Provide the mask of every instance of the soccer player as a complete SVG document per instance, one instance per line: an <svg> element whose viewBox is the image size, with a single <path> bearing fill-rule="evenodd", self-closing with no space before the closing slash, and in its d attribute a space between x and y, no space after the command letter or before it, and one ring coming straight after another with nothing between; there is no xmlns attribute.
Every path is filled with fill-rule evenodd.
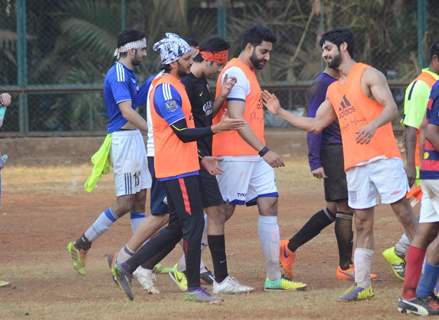
<svg viewBox="0 0 439 320"><path fill-rule="evenodd" d="M295 251L300 247L318 235L322 230L335 221L335 231L339 253L339 264L336 270L336 278L340 280L353 280L352 249L353 234L352 229L352 212L347 203L348 195L345 174L343 164L343 154L339 123L335 121L323 130L321 134L308 133L307 137L309 165L313 176L323 180L326 204L326 208L316 212L296 234L289 240L281 240L280 261L286 275L291 278L293 274L293 264L295 260ZM311 90L311 97L308 107L307 113L309 117L315 117L318 108L325 99L328 86L337 80L338 75L337 71L327 66L316 78Z"/></svg>
<svg viewBox="0 0 439 320"><path fill-rule="evenodd" d="M216 91L216 96L221 95L224 79L233 77L237 79L236 83L227 96L227 100L214 118L213 123L218 123L223 115L227 112L232 118L245 120L245 126L236 131L224 132L213 137L213 155L223 158L219 165L224 173L217 177L220 190L225 202L226 217L231 217L234 212L236 205L253 205L257 204L259 213L258 226L259 237L265 259L266 273L266 279L264 283L264 290L285 290L304 289L307 285L282 278L279 263L280 236L277 215L278 195L273 168L282 167L284 163L280 156L271 150L265 145L264 130L264 114L259 83L255 72L262 69L269 60L276 37L270 29L262 26L256 26L247 30L244 34L241 42L242 46L239 56L229 61L218 77Z"/></svg>
<svg viewBox="0 0 439 320"><path fill-rule="evenodd" d="M353 208L355 214L356 248L354 254L355 276L355 285L348 289L338 300L347 302L372 298L374 294L370 278L374 245L373 225L374 217L374 209L377 204L377 196L379 195L382 203L389 204L403 226L408 237L412 239L415 233L416 219L405 195L408 190L408 183L398 147L393 132L391 122L398 114L397 108L384 75L375 68L353 60L354 41L352 32L347 29L334 29L325 33L321 38L322 56L329 66L339 71L340 78L329 86L326 99L320 106L315 118L298 117L281 108L278 99L271 93L264 91L263 98L268 109L298 128L313 132L320 132L338 118L343 143L344 163L347 181L349 207Z"/></svg>
<svg viewBox="0 0 439 320"><path fill-rule="evenodd" d="M427 124L423 130L423 133L425 137L423 150L424 154L421 164L420 172L421 186L423 194L421 205L419 224L414 238L407 252L407 260L406 271L402 296L399 300L398 305L398 311L405 313L412 313L425 316L432 315L439 315L439 300L434 293L434 288L439 278L439 157L439 81L436 81L431 91L427 109ZM423 262L426 255L426 261L422 272Z"/></svg>
<svg viewBox="0 0 439 320"><path fill-rule="evenodd" d="M135 109L135 100L138 92L137 81L134 72L134 68L142 63L146 56L146 39L144 33L134 30L128 30L121 33L118 37L116 54L118 60L107 72L104 82L104 100L107 111L108 120L107 125L108 138L111 139L106 151L109 155L113 167L116 196L116 203L112 206L105 209L94 222L77 240L68 243L67 250L73 261L73 268L82 276L86 276L85 258L93 242L104 233L109 230L113 223L128 212L131 212L131 225L134 232L145 216L146 189L151 186L151 178L147 166L145 146L141 131L146 132L148 123L138 113ZM144 271L140 267L135 273L140 275Z"/></svg>
<svg viewBox="0 0 439 320"><path fill-rule="evenodd" d="M439 41L433 44L430 49L430 63L428 67L423 69L421 73L409 84L405 91L404 108L404 113L402 123L405 128L405 145L407 162L406 169L410 186L412 187L409 193L418 198L422 196L419 186L419 167L421 162L420 155L420 127L425 117L427 105L431 89L435 81L439 79ZM405 233L394 246L383 251L383 255L386 260L391 266L394 273L400 280L404 280L405 262L404 258L410 243ZM418 201L414 200L414 203Z"/></svg>
<svg viewBox="0 0 439 320"><path fill-rule="evenodd" d="M160 52L164 73L153 80L150 94L152 123L154 128L154 164L156 177L166 188L167 201L171 212L169 224L160 231L158 235L142 246L133 256L123 263L116 263L112 270L114 277L129 299L133 299L130 283L131 276L138 266L157 256L163 257L173 249L182 237L186 260L188 289L185 294L187 300L211 303L221 303L222 299L210 294L200 286L200 280L201 238L204 227L203 208L201 197L199 178L199 164L196 140L224 130L236 129L243 125L242 121L224 116L218 124L202 128L195 128L189 100L184 85L180 82L181 77L189 73L192 62L192 49L189 44L177 35L172 33L167 33L165 38L154 44L153 50Z"/></svg>

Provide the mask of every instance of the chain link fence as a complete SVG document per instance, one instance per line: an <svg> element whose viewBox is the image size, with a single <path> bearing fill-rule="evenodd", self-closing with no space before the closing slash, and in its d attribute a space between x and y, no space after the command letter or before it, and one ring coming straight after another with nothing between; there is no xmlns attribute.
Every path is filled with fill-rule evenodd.
<svg viewBox="0 0 439 320"><path fill-rule="evenodd" d="M359 60L371 64L383 72L391 82L396 101L401 106L405 86L420 71L418 40L419 23L416 0L363 1L343 0L338 1L326 0L256 0L252 1L226 0L185 1L181 0L82 0L67 1L58 0L2 0L0 4L0 68L0 86L13 94L13 105L8 110L6 122L2 130L8 134L33 135L54 135L91 134L101 133L105 128L106 117L102 96L102 82L106 71L113 62L112 54L114 50L118 33L125 28L144 30L148 38L148 59L137 71L141 82L150 74L158 71L159 61L157 54L152 51L152 44L168 31L190 37L199 41L208 36L216 34L224 35L231 44L233 55L240 51L240 37L244 30L253 25L260 23L272 27L278 38L270 62L259 75L262 84L277 94L283 105L301 114L307 105L306 91L313 78L322 70L321 51L318 43L319 35L326 30L340 26L351 28L356 37L355 57ZM435 0L425 0L426 31L422 49L424 55L432 40L438 40L439 20L439 2ZM267 125L281 127L286 124L267 115Z"/></svg>

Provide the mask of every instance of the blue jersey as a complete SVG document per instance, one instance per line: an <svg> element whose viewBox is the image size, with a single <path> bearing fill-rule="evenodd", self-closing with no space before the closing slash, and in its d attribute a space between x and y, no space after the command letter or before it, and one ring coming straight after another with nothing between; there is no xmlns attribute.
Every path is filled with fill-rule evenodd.
<svg viewBox="0 0 439 320"><path fill-rule="evenodd" d="M170 125L180 120L185 118L182 108L182 99L180 95L175 88L170 83L164 83L157 86L154 95L154 105L157 113Z"/></svg>
<svg viewBox="0 0 439 320"><path fill-rule="evenodd" d="M110 133L121 129L128 121L123 117L118 105L120 103L126 101L132 101L132 108L135 109L139 106L134 103L139 90L136 77L133 71L122 64L123 63L116 62L108 71L104 80L104 100L107 112L108 119L107 122L107 132Z"/></svg>

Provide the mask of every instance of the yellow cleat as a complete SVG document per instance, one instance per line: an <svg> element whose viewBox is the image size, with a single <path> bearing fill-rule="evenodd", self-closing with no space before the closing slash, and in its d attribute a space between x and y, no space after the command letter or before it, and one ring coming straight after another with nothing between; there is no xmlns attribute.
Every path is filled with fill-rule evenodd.
<svg viewBox="0 0 439 320"><path fill-rule="evenodd" d="M264 283L264 291L270 291L289 290L305 290L307 286L306 284L299 282L292 281L284 278L281 278L276 280L272 280L266 279Z"/></svg>

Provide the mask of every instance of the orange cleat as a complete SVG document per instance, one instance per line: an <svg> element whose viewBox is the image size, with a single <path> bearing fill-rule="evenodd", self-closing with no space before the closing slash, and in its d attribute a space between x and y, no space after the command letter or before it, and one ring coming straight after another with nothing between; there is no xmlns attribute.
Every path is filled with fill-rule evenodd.
<svg viewBox="0 0 439 320"><path fill-rule="evenodd" d="M280 265L282 268L284 272L284 274L288 279L292 279L293 273L293 265L295 261L295 253L291 251L288 247L288 240L281 240L280 243L280 256L279 254Z"/></svg>
<svg viewBox="0 0 439 320"><path fill-rule="evenodd" d="M337 266L336 271L336 279L346 281L354 281L354 274L355 270L354 265L350 265L350 266L348 269L344 270L339 267L341 266ZM370 274L370 279L373 280L377 280L378 278L377 274L373 273Z"/></svg>

